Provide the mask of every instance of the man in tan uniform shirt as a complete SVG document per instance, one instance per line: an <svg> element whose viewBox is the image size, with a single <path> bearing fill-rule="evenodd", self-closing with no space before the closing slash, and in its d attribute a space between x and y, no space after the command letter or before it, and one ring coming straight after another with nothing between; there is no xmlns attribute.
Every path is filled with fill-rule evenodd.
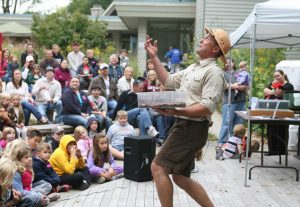
<svg viewBox="0 0 300 207"><path fill-rule="evenodd" d="M149 56L153 62L159 79L166 88L170 88L177 89L186 93L187 95L185 108L180 108L157 111L167 116L174 115L176 120L174 125L170 131L166 141L162 148L156 156L151 166L152 173L162 207L173 207L173 184L168 174L172 174L173 180L177 185L183 189L198 203L202 206L214 206L203 187L198 183L190 178L191 166L194 160L196 153L203 148L207 140L208 134L208 124L212 114L222 96L225 86L225 80L222 71L216 63L216 59L220 58L225 62L225 56L230 48L230 41L227 33L221 29L210 29L205 27L207 33L201 40L197 52L201 60L196 63L191 65L186 69L175 74L171 75L166 71L157 56L158 47L156 41L152 44L152 40L148 35L144 46Z"/></svg>

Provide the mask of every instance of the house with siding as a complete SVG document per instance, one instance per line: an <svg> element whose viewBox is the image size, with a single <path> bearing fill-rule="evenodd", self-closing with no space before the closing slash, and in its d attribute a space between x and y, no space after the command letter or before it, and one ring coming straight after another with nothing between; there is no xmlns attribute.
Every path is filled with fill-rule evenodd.
<svg viewBox="0 0 300 207"><path fill-rule="evenodd" d="M108 23L108 38L115 42L117 47L127 49L137 54L140 71L146 69L146 53L144 49L144 43L148 34L159 42L159 58L163 60L164 55L170 46L176 46L184 52L190 52L193 48L193 42L198 43L203 33L204 24L210 27L219 27L223 28L230 33L238 27L250 13L256 3L263 2L262 0L249 0L247 1L241 0L152 0L114 0L108 8L104 10L99 6L94 6L91 10L91 19L99 19ZM29 14L25 17L16 15L9 17L6 15L0 15L0 25L10 20L6 18L11 18L22 25L30 27L32 23L32 18Z"/></svg>

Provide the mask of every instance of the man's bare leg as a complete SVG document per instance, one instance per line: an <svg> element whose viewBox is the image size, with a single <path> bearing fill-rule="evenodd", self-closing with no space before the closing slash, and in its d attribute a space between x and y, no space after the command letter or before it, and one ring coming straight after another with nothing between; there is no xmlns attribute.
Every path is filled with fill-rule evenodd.
<svg viewBox="0 0 300 207"><path fill-rule="evenodd" d="M173 174L172 177L173 177L173 181L181 188L185 190L195 201L203 207L212 207L214 206L212 202L208 196L204 188L197 182L188 177L186 177L182 175L177 175Z"/></svg>
<svg viewBox="0 0 300 207"><path fill-rule="evenodd" d="M160 200L161 204L162 207L172 207L173 205L173 185L171 180L169 176L167 171L162 167L158 165L154 162L152 162L151 169L153 178L156 185L157 192Z"/></svg>

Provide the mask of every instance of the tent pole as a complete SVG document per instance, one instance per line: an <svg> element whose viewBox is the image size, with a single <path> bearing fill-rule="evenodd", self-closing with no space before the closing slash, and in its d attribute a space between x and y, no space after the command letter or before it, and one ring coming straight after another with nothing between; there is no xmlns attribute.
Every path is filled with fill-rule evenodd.
<svg viewBox="0 0 300 207"><path fill-rule="evenodd" d="M252 41L250 47L250 80L249 99L249 106L247 111L248 115L247 136L246 155L245 174L245 179L244 186L247 187L248 165L248 163L249 159L248 159L250 144L250 137L251 133L250 128L250 114L251 106L252 92L253 86L252 88L253 83L254 71L255 50L256 31L256 24L253 24L253 28Z"/></svg>

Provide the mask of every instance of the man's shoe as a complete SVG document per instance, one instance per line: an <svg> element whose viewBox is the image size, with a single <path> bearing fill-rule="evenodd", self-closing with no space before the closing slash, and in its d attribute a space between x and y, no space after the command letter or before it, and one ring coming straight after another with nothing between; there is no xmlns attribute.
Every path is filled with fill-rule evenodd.
<svg viewBox="0 0 300 207"><path fill-rule="evenodd" d="M147 129L148 135L155 137L156 138L160 137L159 136L159 132L155 129L156 128L152 126L150 127L149 127L148 131Z"/></svg>

